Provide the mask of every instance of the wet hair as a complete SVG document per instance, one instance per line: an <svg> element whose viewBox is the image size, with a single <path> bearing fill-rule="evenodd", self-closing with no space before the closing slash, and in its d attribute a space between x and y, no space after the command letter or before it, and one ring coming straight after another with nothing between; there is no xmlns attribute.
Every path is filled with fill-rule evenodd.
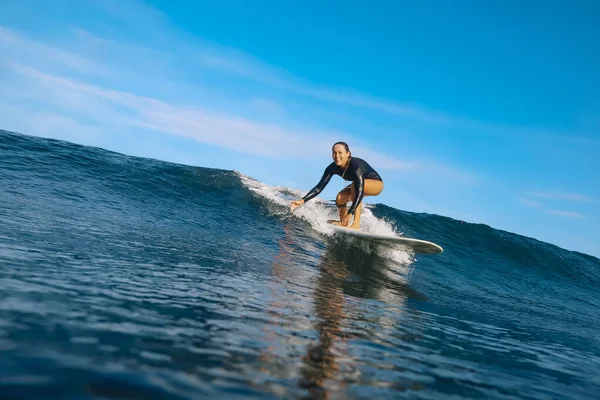
<svg viewBox="0 0 600 400"><path fill-rule="evenodd" d="M343 145L344 146L346 151L349 152L350 152L348 144L342 141L341 141L334 143L332 147L332 152L334 148L334 147L339 144Z"/></svg>

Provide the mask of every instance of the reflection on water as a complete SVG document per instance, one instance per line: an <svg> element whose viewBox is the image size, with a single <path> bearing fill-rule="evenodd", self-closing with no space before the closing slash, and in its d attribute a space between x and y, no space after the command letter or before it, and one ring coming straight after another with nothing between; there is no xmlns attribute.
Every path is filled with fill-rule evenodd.
<svg viewBox="0 0 600 400"><path fill-rule="evenodd" d="M278 368L280 376L296 377L298 386L309 399L326 399L332 397L348 397L344 390L359 378L361 360L352 354L352 341L371 340L401 319L407 298L419 296L407 286L409 266L396 264L373 253L368 253L338 241L330 241L324 249L319 260L307 256L305 262L316 265L307 274L300 271L308 271L298 264L298 254L302 254L302 238L298 237L291 226L285 225L283 237L278 241L279 251L272 266L272 286L270 308L273 317L272 324L284 322L282 335L275 334L276 330L271 328L265 331L272 341L261 360L270 363L270 368ZM285 351L289 357L297 355L298 360L289 360L288 365L272 365L278 359L273 355L281 356ZM301 313L303 319L282 317L279 312L290 309ZM299 297L294 288L296 284L309 289ZM365 306L364 300L376 301L380 308ZM282 368L286 370L286 374L281 374Z"/></svg>
<svg viewBox="0 0 600 400"><path fill-rule="evenodd" d="M308 390L312 398L328 398L326 387L334 391L341 391L344 387L342 380L336 377L340 368L337 361L338 355L334 350L342 351L343 341L347 338L342 334L341 327L345 319L343 284L349 274L346 264L333 258L331 252L326 252L319 266L319 272L316 286L313 293L314 312L317 320L314 327L318 334L318 341L308 345L307 352L303 359L302 378L299 385Z"/></svg>

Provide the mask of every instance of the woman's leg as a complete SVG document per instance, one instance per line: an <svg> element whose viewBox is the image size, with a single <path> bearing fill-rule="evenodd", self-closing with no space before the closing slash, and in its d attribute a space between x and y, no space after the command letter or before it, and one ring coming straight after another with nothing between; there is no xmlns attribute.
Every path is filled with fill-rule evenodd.
<svg viewBox="0 0 600 400"><path fill-rule="evenodd" d="M364 179L364 193L363 198L369 196L375 196L379 195L382 191L384 186L382 181L378 180L370 179ZM357 207L355 211L354 217L354 221L350 227L356 229L360 229L360 223L362 208L362 201ZM351 185L351 199L354 198L354 185Z"/></svg>
<svg viewBox="0 0 600 400"><path fill-rule="evenodd" d="M336 204L338 205L340 220L347 215L348 210L346 204L354 199L355 193L354 184L351 184L338 193L336 200ZM382 191L384 186L382 181L371 179L364 179L364 192L363 197L370 196L378 196ZM356 208L354 216L354 220L351 227L357 229L360 227L360 222L362 207L362 201Z"/></svg>
<svg viewBox="0 0 600 400"><path fill-rule="evenodd" d="M352 190L353 184L347 186L339 192L337 196L335 201L338 208L339 216L339 223L346 216L348 211L347 204L352 198Z"/></svg>

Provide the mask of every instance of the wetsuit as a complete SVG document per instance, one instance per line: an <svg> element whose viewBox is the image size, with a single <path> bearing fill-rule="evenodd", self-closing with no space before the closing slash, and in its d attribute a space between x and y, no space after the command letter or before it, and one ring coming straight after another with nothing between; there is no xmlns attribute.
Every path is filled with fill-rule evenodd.
<svg viewBox="0 0 600 400"><path fill-rule="evenodd" d="M329 182L333 175L338 175L347 181L352 181L355 186L355 197L351 206L348 211L349 214L353 214L363 198L364 194L364 179L372 179L382 181L380 176L365 160L351 156L347 169L338 166L333 162L326 168L322 177L318 184L305 195L302 199L306 202L318 195L325 187Z"/></svg>

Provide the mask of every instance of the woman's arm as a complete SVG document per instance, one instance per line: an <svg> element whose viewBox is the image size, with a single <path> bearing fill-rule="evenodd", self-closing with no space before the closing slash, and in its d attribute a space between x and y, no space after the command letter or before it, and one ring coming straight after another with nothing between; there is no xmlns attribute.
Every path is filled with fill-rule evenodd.
<svg viewBox="0 0 600 400"><path fill-rule="evenodd" d="M306 202L317 196L320 192L324 189L331 179L333 175L334 168L332 168L332 164L335 167L335 164L332 163L331 165L326 168L320 180L315 187L314 187L302 198L303 202Z"/></svg>

